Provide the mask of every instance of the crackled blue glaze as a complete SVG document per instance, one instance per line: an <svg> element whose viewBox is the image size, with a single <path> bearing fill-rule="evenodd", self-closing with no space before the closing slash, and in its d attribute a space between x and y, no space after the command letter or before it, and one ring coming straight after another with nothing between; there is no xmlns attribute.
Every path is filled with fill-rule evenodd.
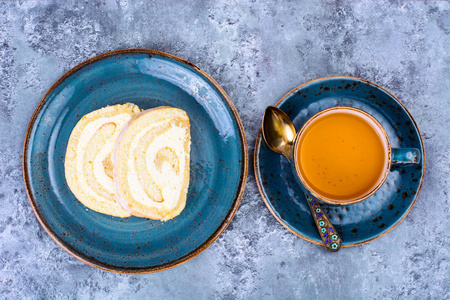
<svg viewBox="0 0 450 300"><path fill-rule="evenodd" d="M373 115L386 130L393 148L416 148L420 151L414 155L424 155L423 146L419 131L411 116L397 99L381 88L369 82L355 78L343 77L332 77L315 80L299 87L287 94L276 106L282 110L291 118L297 131L311 117L318 112L327 108L337 106L349 106L359 108ZM424 157L420 157L420 164L400 165L393 165L385 182L375 194L361 202L348 205L334 205L321 202L322 207L342 239L342 245L349 246L367 242L382 235L400 222L413 206L419 192L423 179ZM297 235L317 243L322 243L303 192L297 183L290 164L284 157L271 151L259 136L256 144L255 161L257 179L262 191L262 195L273 214L287 227ZM404 153L397 152L399 158L406 160Z"/></svg>
<svg viewBox="0 0 450 300"><path fill-rule="evenodd" d="M24 155L26 180L31 200L38 216L51 235L71 253L89 263L105 269L123 272L145 272L159 270L176 265L197 254L218 236L231 219L238 205L245 182L247 157L244 134L237 114L223 92L200 70L189 63L163 53L136 51L118 51L81 64L54 85L38 107L31 125ZM119 218L97 213L87 208L76 199L67 186L64 174L64 161L66 148L71 131L83 115L101 107L131 102L144 109L165 105L181 108L186 111L190 119L191 131L191 174L186 206L181 215L167 222L155 221L139 217Z"/></svg>

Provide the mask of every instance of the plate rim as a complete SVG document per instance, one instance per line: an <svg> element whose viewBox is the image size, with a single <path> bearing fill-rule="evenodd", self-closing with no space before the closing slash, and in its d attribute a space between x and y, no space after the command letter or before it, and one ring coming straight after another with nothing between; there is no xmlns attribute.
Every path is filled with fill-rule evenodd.
<svg viewBox="0 0 450 300"><path fill-rule="evenodd" d="M244 127L236 109L229 97L220 85L209 75L204 71L189 61L169 53L152 49L138 48L129 48L105 52L90 58L76 65L63 74L46 92L37 105L29 122L25 136L23 148L22 163L23 177L27 196L36 217L43 228L56 243L67 252L79 260L89 265L99 269L116 273L129 274L144 274L162 271L175 267L193 258L202 252L212 244L223 232L227 227L233 218L239 206L244 193L248 174L248 150ZM123 267L101 262L93 258L89 258L84 254L64 243L57 234L52 231L44 216L37 207L36 199L31 191L31 187L27 163L29 159L27 154L31 135L31 130L36 120L38 114L41 110L44 104L45 99L63 82L69 77L85 67L95 62L100 61L106 58L126 53L154 55L175 60L186 67L191 67L208 81L219 93L230 108L232 114L234 115L240 136L243 161L240 174L240 179L236 196L231 207L224 219L212 234L201 244L197 248L185 255L166 263L154 266L138 267Z"/></svg>
<svg viewBox="0 0 450 300"><path fill-rule="evenodd" d="M330 79L337 79L339 78L360 81L373 86L385 92L399 103L410 118L419 136L422 147L422 155L423 169L419 186L416 194L409 208L398 221L385 231L367 240L351 244L342 245L342 247L350 247L362 245L368 243L381 237L390 232L404 220L414 206L421 191L423 185L426 167L426 163L425 146L418 126L413 117L404 104L395 96L384 88L370 81L361 78L350 76L326 76L310 80L292 89L276 102L273 106L277 107L281 102L287 98L294 92L305 86L314 82ZM258 155L260 150L258 146L261 142L261 129L260 127L255 144L253 165L254 169L255 177L259 192L266 206L279 223L289 230L290 232L311 243L323 246L323 243L318 242L311 239L298 233L293 230L277 216L276 212L272 208L268 201L265 197L261 183L261 179L258 174L259 167L258 169L259 162Z"/></svg>

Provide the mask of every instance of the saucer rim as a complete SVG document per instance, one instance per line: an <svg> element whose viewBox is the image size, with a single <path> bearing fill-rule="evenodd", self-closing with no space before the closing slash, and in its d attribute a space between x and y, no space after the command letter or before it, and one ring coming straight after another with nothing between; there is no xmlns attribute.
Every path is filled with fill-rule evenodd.
<svg viewBox="0 0 450 300"><path fill-rule="evenodd" d="M418 134L422 148L422 165L423 163L422 173L419 186L416 194L409 208L398 221L385 231L365 241L355 243L342 245L342 247L350 247L362 245L368 243L381 237L392 231L396 227L404 220L414 206L421 191L423 184L426 168L425 146L418 126L410 112L400 100L386 89L370 81L361 78L350 76L327 76L314 79L306 82L292 89L276 102L273 106L276 107L282 102L296 91L311 83L331 79L350 79L366 83L375 87L385 92L399 103L410 118ZM260 146L262 142L261 140L262 128L260 128L258 134L255 144L253 164L255 177L259 192L266 206L279 223L289 230L289 231L303 239L314 244L321 245L323 246L323 243L313 240L294 231L284 222L280 219L272 208L265 196L261 183L261 179L258 174L259 156Z"/></svg>

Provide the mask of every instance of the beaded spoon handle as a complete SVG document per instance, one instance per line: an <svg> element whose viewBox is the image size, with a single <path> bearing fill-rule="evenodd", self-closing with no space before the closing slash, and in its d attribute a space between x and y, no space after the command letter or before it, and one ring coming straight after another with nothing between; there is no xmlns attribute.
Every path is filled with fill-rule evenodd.
<svg viewBox="0 0 450 300"><path fill-rule="evenodd" d="M306 194L305 194L308 203L320 236L326 249L332 252L337 252L341 248L341 244L342 240L323 210L322 209L317 200L313 198Z"/></svg>

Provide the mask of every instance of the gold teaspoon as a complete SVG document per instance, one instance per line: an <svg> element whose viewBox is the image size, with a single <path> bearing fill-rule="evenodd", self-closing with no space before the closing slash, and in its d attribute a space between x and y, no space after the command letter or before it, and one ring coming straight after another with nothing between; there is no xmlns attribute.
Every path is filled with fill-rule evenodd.
<svg viewBox="0 0 450 300"><path fill-rule="evenodd" d="M272 106L266 108L263 119L262 130L263 137L267 145L272 151L284 155L290 163L293 155L293 148L296 135L296 131L289 117L284 112L277 108ZM320 236L326 249L332 252L337 252L341 247L341 239L334 227L328 218L317 200L311 196L305 193L306 198Z"/></svg>

